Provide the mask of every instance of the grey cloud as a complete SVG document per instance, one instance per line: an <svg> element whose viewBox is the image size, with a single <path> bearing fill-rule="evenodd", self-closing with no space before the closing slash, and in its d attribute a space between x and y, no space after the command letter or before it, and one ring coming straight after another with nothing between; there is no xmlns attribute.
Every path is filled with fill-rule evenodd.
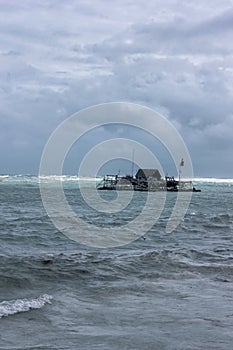
<svg viewBox="0 0 233 350"><path fill-rule="evenodd" d="M200 55L201 54L232 54L233 47L231 38L233 33L233 11L209 18L203 18L200 20L184 17L177 16L168 22L153 22L137 24L108 40L91 48L94 53L103 52L109 58L113 53L116 58L124 55L149 53L173 55L184 54Z"/></svg>
<svg viewBox="0 0 233 350"><path fill-rule="evenodd" d="M1 147L8 141L8 151L13 159L14 152L24 165L22 149L28 161L27 169L32 161L34 171L44 144L52 131L59 123L71 114L82 108L95 104L120 100L140 103L162 112L176 125L189 147L196 166L204 172L207 166L215 158L211 154L211 150L224 160L224 154L228 154L232 148L231 134L232 126L231 115L233 108L232 90L233 80L232 16L231 1L196 1L184 2L175 0L150 2L144 7L144 2L120 1L111 4L107 1L68 1L50 1L45 2L35 1L31 7L31 1L5 3L0 5L5 17L1 24L0 75L1 79L0 96ZM225 162L225 167L230 175L227 155ZM110 130L105 131L102 135L109 136ZM3 164L6 157L2 154Z"/></svg>

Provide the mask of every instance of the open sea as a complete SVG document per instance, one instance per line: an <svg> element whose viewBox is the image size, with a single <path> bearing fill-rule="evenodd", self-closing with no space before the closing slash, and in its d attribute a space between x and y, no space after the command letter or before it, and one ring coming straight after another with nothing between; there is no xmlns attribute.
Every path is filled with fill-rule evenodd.
<svg viewBox="0 0 233 350"><path fill-rule="evenodd" d="M159 219L151 229L144 236L129 244L114 248L92 248L71 240L56 229L42 205L38 178L34 176L0 176L0 349L22 350L26 349L71 350L138 350L200 350L232 350L233 346L233 180L199 179L195 182L195 187L200 188L203 192L193 194L187 213L178 227L170 234L165 232L166 224L176 198L176 193L167 193L165 206ZM124 212L108 216L97 211L88 213L88 208L84 205L78 186L77 178L65 176L62 179L66 195L78 215L88 221L93 220L99 225L112 225L117 219L117 226L123 224L127 219L126 213L137 213L147 193L137 192L133 198L130 207ZM51 176L48 180L48 186L54 187L59 179ZM108 191L102 194L111 206L112 194ZM83 180L87 187L91 181ZM82 232L83 236L89 232Z"/></svg>

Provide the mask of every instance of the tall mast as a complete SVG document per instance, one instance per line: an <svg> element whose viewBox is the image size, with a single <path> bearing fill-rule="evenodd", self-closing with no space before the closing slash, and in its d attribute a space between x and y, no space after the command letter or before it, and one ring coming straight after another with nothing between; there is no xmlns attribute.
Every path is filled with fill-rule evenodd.
<svg viewBox="0 0 233 350"><path fill-rule="evenodd" d="M133 178L134 170L134 163L135 151L133 148L132 157L132 167L131 174Z"/></svg>

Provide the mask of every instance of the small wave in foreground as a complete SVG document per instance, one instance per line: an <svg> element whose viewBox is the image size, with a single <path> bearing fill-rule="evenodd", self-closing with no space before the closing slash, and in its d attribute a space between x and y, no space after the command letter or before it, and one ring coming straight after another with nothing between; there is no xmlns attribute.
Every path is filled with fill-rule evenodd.
<svg viewBox="0 0 233 350"><path fill-rule="evenodd" d="M41 308L47 303L51 303L52 296L45 294L33 299L19 299L7 301L4 301L0 303L0 318L19 313L28 311L31 309L37 309Z"/></svg>

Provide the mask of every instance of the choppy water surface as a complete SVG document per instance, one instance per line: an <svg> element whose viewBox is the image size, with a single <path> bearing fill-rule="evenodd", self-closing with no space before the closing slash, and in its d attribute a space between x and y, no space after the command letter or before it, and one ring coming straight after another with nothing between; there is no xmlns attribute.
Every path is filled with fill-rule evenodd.
<svg viewBox="0 0 233 350"><path fill-rule="evenodd" d="M166 223L175 200L176 193L168 193L165 208L159 220L145 236L130 244L121 247L108 249L94 249L70 240L56 230L42 206L37 177L13 177L1 176L0 182L0 349L160 349L232 349L233 307L233 181L198 182L196 187L202 188L202 193L194 193L186 216L177 229L171 234L165 234ZM110 216L91 211L84 205L77 187L76 178L64 178L65 191L68 199L79 216L90 222L94 219L97 226L125 223L131 214L141 210L138 206L143 205L145 193L137 193L128 209L116 216ZM106 200L111 199L112 193L105 193ZM57 179L50 179L50 185L53 186Z"/></svg>

